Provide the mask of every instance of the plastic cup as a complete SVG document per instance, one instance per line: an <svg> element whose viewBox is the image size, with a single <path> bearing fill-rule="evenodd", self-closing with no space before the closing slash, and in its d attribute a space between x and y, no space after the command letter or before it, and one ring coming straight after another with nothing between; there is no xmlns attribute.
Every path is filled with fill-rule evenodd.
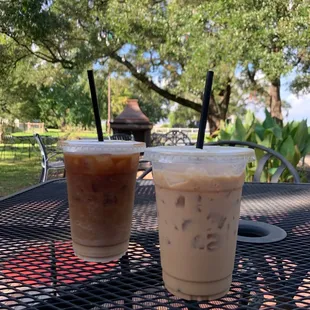
<svg viewBox="0 0 310 310"><path fill-rule="evenodd" d="M255 159L254 151L246 148L207 146L203 150L190 147L157 147L145 149L145 159L152 161L157 203L160 245L161 261L164 284L167 290L178 297L189 300L208 300L220 298L228 292L231 285L236 246L242 189L245 177L244 171L247 163Z"/></svg>
<svg viewBox="0 0 310 310"><path fill-rule="evenodd" d="M63 146L67 183L72 243L75 254L83 260L97 262L106 262L117 259L124 255L128 248L131 228L132 214L134 199L137 169L139 161L139 154L145 150L145 143L130 141L106 141L102 142L94 141L73 140L63 142Z"/></svg>

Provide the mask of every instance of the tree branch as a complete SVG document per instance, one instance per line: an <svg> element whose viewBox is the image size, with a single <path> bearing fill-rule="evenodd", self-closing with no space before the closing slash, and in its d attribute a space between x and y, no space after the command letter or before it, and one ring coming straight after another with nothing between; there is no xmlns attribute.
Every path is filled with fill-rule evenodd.
<svg viewBox="0 0 310 310"><path fill-rule="evenodd" d="M13 64L13 68L15 69L17 65L18 62L27 57L29 56L26 54L25 54L21 56L16 59Z"/></svg>
<svg viewBox="0 0 310 310"><path fill-rule="evenodd" d="M61 63L64 68L71 69L74 67L74 63L73 62L68 60L62 59L57 58L56 56L50 48L43 42L42 43L45 47L50 52L51 56L45 54L41 52L34 52L25 44L20 42L16 37L9 34L10 33L2 32L13 40L20 46L27 50L29 53L41 59L51 63Z"/></svg>
<svg viewBox="0 0 310 310"><path fill-rule="evenodd" d="M186 99L173 94L167 90L163 89L159 87L150 79L144 74L137 71L137 69L127 60L123 58L116 53L112 51L109 55L111 58L127 67L127 68L135 78L136 78L150 89L151 89L163 97L167 99L178 103L186 107L192 108L193 109L198 112L202 111L201 110L201 104Z"/></svg>
<svg viewBox="0 0 310 310"><path fill-rule="evenodd" d="M255 76L257 71L255 70L254 69L253 73L250 71L248 67L247 68L247 75L250 81L255 88L256 91L264 95L265 96L269 97L269 93L263 88L265 87L260 86L255 79Z"/></svg>
<svg viewBox="0 0 310 310"><path fill-rule="evenodd" d="M39 58L48 62L53 62L53 59L47 55L44 54L40 52L38 53L33 52L27 45L20 42L16 37L4 32L3 33L15 41L18 45L23 47L24 48L31 54Z"/></svg>

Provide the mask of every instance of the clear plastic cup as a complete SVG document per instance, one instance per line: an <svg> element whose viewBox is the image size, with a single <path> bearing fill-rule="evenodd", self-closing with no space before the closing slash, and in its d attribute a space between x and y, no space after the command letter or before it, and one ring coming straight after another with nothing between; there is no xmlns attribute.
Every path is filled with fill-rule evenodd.
<svg viewBox="0 0 310 310"><path fill-rule="evenodd" d="M137 171L139 160L139 154L145 150L145 143L130 141L106 141L102 142L81 140L75 141L64 141L62 146L64 154L67 182L72 242L75 255L87 261L106 262L120 258L127 251L129 242Z"/></svg>
<svg viewBox="0 0 310 310"><path fill-rule="evenodd" d="M242 189L245 177L245 168L247 163L255 159L254 151L246 148L211 146L206 146L203 150L192 147L161 147L147 148L144 155L145 159L152 161L157 203L161 259L163 278L167 290L178 297L190 300L209 300L222 297L228 292L231 285L236 246Z"/></svg>

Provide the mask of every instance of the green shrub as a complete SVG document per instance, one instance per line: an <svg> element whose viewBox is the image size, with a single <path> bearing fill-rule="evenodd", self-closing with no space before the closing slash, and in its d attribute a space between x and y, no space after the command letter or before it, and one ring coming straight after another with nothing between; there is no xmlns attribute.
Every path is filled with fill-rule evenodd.
<svg viewBox="0 0 310 310"><path fill-rule="evenodd" d="M213 140L235 140L252 142L273 149L281 154L296 168L301 158L305 157L310 151L310 135L306 120L299 122L294 121L288 123L282 127L278 125L267 110L265 111L266 118L262 123L257 120L252 112L248 111L243 122L239 117L234 124L228 124L222 122L216 138ZM280 164L279 160L275 159L271 159L264 171L261 180L263 182L270 181L271 177L276 171ZM257 164L264 154L264 152L257 149L255 150L257 161L247 167L247 180L251 181L255 172ZM280 181L284 182L288 182L292 181L292 176L286 169L282 175ZM302 180L305 178L303 173L301 173Z"/></svg>

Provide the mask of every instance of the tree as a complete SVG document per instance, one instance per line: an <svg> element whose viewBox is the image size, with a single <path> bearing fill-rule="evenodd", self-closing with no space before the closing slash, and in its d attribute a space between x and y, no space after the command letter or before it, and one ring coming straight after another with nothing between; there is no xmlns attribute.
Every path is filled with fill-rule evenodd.
<svg viewBox="0 0 310 310"><path fill-rule="evenodd" d="M214 69L216 78L211 99L209 121L213 130L217 127L219 120L226 117L234 75L234 68L238 60L225 43L227 38L220 36L215 27L208 21L217 13L211 5L207 12L202 10L194 4L180 4L176 1L152 1L146 0L140 1L134 0L123 2L117 0L103 1L69 1L60 0L47 3L33 0L26 3L15 0L1 3L0 10L7 12L0 17L1 32L11 39L18 48L29 54L53 63L60 63L66 68L81 67L93 62L104 62L108 57L125 67L128 72L147 87L165 98L200 112L205 75L208 69Z"/></svg>
<svg viewBox="0 0 310 310"><path fill-rule="evenodd" d="M282 0L266 0L262 2L250 0L232 0L226 1L219 11L220 18L226 18L231 27L228 27L224 30L233 37L234 48L240 50L240 63L244 75L251 83L253 88L259 95L263 95L267 99L271 114L280 124L283 120L282 109L282 101L280 95L280 78L293 70L295 70L298 75L293 85L299 80L305 81L306 72L310 69L309 56L309 45L310 35L309 24L310 20L309 13L309 2L305 0L284 1ZM263 73L265 79L268 83L268 90L257 82L256 76ZM307 83L302 86L307 87Z"/></svg>
<svg viewBox="0 0 310 310"><path fill-rule="evenodd" d="M170 126L173 127L186 127L193 128L197 127L197 125L200 119L200 115L198 112L180 105L178 105L175 110L170 112L169 117Z"/></svg>
<svg viewBox="0 0 310 310"><path fill-rule="evenodd" d="M41 63L32 59L28 59L28 61L19 61L14 69L9 71L8 75L0 80L0 117L12 121L16 118L22 121L40 120L50 127L64 127L67 125L80 125L88 127L93 125L93 115L89 90L88 81L85 72L82 74L75 70L65 70L59 65L52 65L45 62ZM96 80L98 84L97 93L103 119L107 114L106 104L107 92L106 74L103 70L96 73Z"/></svg>
<svg viewBox="0 0 310 310"><path fill-rule="evenodd" d="M169 1L137 0L120 1L116 0L101 1L57 0L52 1L34 0L22 1L12 0L0 2L0 10L6 13L0 14L0 32L10 39L9 44L14 46L18 55L32 55L52 63L61 63L64 68L83 68L91 63L105 63L108 58L124 67L125 71L149 88L169 101L173 101L199 112L201 108L202 94L206 71L211 68L216 72L208 119L212 132L219 126L219 121L226 118L231 98L232 90L236 82L235 71L239 66L246 74L244 78L255 84L255 77L259 71L263 71L270 85L269 96L272 115L281 120L280 76L301 65L307 72L306 52L309 40L307 5L307 0L284 1L276 0L267 0L263 3L253 0L204 1L174 0ZM12 62L9 56L5 61Z"/></svg>
<svg viewBox="0 0 310 310"><path fill-rule="evenodd" d="M82 125L84 128L94 126L94 119L87 77L86 74L79 74L71 70L66 70L59 72L56 77L50 84L39 87L39 93L38 104L41 110L40 115L41 120L45 122L47 126L59 128L64 128L68 125L78 126ZM97 93L100 113L103 120L107 114L107 90L106 76L96 74Z"/></svg>
<svg viewBox="0 0 310 310"><path fill-rule="evenodd" d="M40 110L37 101L38 96L37 92L37 88L34 84L30 83L26 76L29 71L31 66L30 62L26 63L19 63L18 67L10 74L0 79L0 118L5 118L11 121L17 118L23 121L27 121L39 118Z"/></svg>

